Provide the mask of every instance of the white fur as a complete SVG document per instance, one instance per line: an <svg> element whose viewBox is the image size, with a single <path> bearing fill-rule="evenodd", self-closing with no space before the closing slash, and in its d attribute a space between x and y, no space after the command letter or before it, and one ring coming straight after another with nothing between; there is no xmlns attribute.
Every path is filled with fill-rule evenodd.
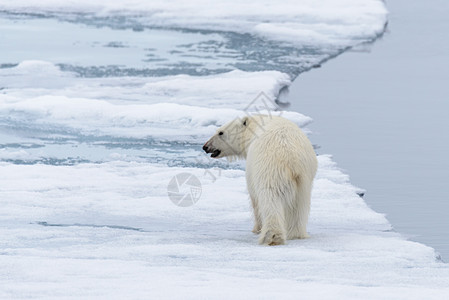
<svg viewBox="0 0 449 300"><path fill-rule="evenodd" d="M293 122L281 117L262 115L253 116L234 120L218 129L216 133L205 145L206 149L222 151L217 157L246 158L246 173L247 185L254 211L255 224L253 232L260 233L259 244L275 245L284 244L287 239L300 239L308 237L306 229L310 208L311 193L313 180L317 169L317 159L312 146L306 135Z"/></svg>

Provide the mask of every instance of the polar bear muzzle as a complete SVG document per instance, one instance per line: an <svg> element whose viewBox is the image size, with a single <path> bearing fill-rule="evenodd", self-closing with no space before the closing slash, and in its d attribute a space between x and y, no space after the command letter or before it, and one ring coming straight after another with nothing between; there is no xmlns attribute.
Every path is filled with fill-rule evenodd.
<svg viewBox="0 0 449 300"><path fill-rule="evenodd" d="M220 155L221 151L222 150L212 148L207 145L209 143L207 143L203 146L203 150L207 153L212 153L211 156L213 158L214 158Z"/></svg>

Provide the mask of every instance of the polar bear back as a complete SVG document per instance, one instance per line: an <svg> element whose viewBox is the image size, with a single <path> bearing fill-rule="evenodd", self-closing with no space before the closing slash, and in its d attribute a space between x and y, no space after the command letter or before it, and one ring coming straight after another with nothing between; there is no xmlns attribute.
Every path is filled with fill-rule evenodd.
<svg viewBox="0 0 449 300"><path fill-rule="evenodd" d="M252 118L257 122L252 128L254 135L251 143L248 148L247 165L259 172L273 175L277 173L278 179L288 176L291 181L292 178L300 178L305 176L311 181L315 175L317 167L316 156L312 145L303 131L294 123L282 117L270 116L256 116Z"/></svg>

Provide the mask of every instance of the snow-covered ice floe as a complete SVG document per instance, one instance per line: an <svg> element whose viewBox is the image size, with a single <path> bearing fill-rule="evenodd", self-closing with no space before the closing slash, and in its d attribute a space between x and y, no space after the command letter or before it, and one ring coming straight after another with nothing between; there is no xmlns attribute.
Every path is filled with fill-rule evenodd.
<svg viewBox="0 0 449 300"><path fill-rule="evenodd" d="M201 146L219 126L233 118L260 111L285 116L306 130L312 119L299 113L279 110L280 96L298 74L355 45L373 40L383 32L386 21L386 10L383 3L377 0L263 1L88 1L0 1L0 23L5 52L0 62L0 299L18 298L63 299L68 298L141 299L179 298L258 299L270 298L343 299L442 299L449 295L449 268L438 259L434 250L424 245L406 240L394 231L384 216L371 210L328 155L319 155L319 170L314 186L308 239L288 241L288 245L277 247L258 246L256 235L251 233L252 219L245 184L244 163L213 160L202 154ZM187 207L174 206L167 193L168 184L180 173L194 174L201 182L196 205ZM26 47L28 41L36 48Z"/></svg>
<svg viewBox="0 0 449 300"><path fill-rule="evenodd" d="M169 1L159 0L149 2L140 0L125 1L121 0L82 0L66 2L51 0L17 0L0 3L0 9L15 13L24 13L33 14L44 13L72 20L99 18L96 22L100 25L110 22L117 26L128 26L137 30L145 26L199 30L224 31L253 34L281 42L302 45L328 44L353 45L362 40L372 39L382 31L386 21L386 11L382 2L377 0L366 0L362 1L354 0L320 0L319 2L311 0L285 0L280 3L274 3L268 0L254 1L195 0L191 1L173 0Z"/></svg>
<svg viewBox="0 0 449 300"><path fill-rule="evenodd" d="M2 288L0 294L2 298L126 298L249 298L258 299L278 297L294 299L301 297L325 299L345 298L382 299L443 299L448 292L447 282L449 271L445 265L435 260L434 250L421 244L405 240L391 229L385 218L367 207L345 175L340 172L328 156L319 156L320 169L314 186L312 211L309 229L312 237L306 240L293 240L283 247L262 247L257 244L257 237L251 233L252 224L243 170L223 170L215 181L204 174L204 169L171 167L155 164L117 161L98 164L86 163L73 166L0 164L2 210L0 214L2 251L0 256ZM167 199L167 182L179 172L190 172L202 180L202 198L192 207L177 207Z"/></svg>

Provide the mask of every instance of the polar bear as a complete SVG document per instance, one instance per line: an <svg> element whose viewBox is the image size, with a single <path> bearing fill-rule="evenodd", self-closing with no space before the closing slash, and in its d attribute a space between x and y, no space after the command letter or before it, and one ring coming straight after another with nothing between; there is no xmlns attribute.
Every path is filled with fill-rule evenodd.
<svg viewBox="0 0 449 300"><path fill-rule="evenodd" d="M317 159L312 145L307 137L296 124L282 117L266 115L253 115L236 119L223 126L204 144L203 149L206 153L211 153L211 157L216 158L226 157L230 159L239 158L246 159L246 178L253 209L255 222L253 233L260 234L259 244L278 245L284 244L287 239L302 239L308 237L306 230L310 208L312 184L317 170Z"/></svg>

